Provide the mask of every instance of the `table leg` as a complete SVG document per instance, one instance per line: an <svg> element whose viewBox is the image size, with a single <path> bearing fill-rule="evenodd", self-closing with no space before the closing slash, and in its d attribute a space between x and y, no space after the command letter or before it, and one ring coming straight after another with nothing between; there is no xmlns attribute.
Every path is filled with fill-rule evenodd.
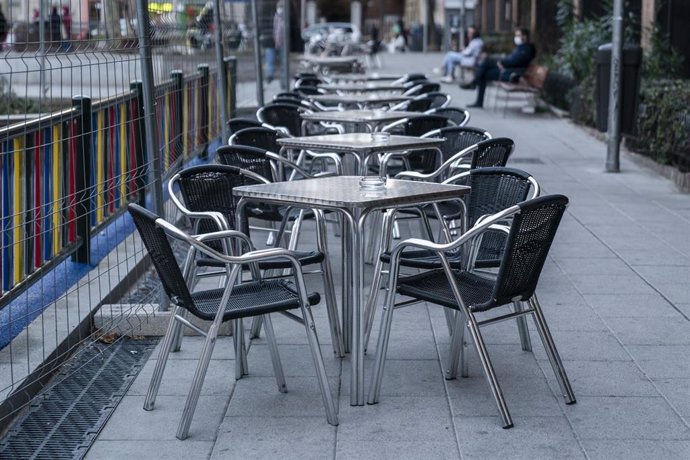
<svg viewBox="0 0 690 460"><path fill-rule="evenodd" d="M351 256L352 262L352 324L351 361L352 365L351 374L351 393L350 404L354 406L361 406L365 404L364 389L364 336L365 320L362 308L364 247L364 225L367 214L355 210L352 225L352 251Z"/></svg>
<svg viewBox="0 0 690 460"><path fill-rule="evenodd" d="M352 217L346 213L342 213L340 221L341 229L341 266L343 275L342 294L342 310L343 342L344 353L348 353L351 351L352 333L351 321L352 313L352 265L350 257L352 253L352 236L354 232L354 227L352 221Z"/></svg>

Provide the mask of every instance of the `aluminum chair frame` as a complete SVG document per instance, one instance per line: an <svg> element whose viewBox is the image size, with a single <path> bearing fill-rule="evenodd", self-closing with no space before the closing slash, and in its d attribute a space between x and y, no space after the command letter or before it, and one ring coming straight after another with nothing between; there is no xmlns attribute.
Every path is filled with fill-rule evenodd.
<svg viewBox="0 0 690 460"><path fill-rule="evenodd" d="M543 264L536 269L536 279L530 291L512 299L527 306L500 316L479 320L469 304L464 300L455 278L454 272L445 253L460 250L466 243L476 247L475 239L481 238L482 234L493 226L522 213L525 207L560 202L567 206L567 198L560 195L551 195L524 202L481 220L473 228L451 243L440 244L420 239L409 239L402 242L396 247L391 256L391 284L383 311L375 361L369 389L368 404L376 404L379 400L386 354L389 342L398 284L400 261L404 249L413 248L434 251L440 258L445 276L457 307L454 329L445 373L446 379L453 379L457 377L458 366L462 368L462 375L466 377L466 365L464 341L465 328L468 328L479 357L482 368L491 390L504 428L512 428L513 422L480 331L480 327L506 320L530 315L534 321L565 400L567 404L574 404L576 399L545 319L535 292L536 284ZM507 263L508 253L507 251L500 267ZM563 213L554 221L556 229ZM389 211L384 219L390 220L393 213ZM512 226L509 237L513 235L515 226ZM511 302L488 308L495 309Z"/></svg>
<svg viewBox="0 0 690 460"><path fill-rule="evenodd" d="M176 435L178 439L183 440L187 438L220 327L227 309L220 305L228 305L243 265L256 263L263 260L285 259L292 265L298 302L303 316L300 322L304 324L326 412L328 424L338 425L337 411L326 373L304 280L299 262L291 251L284 249L271 249L252 251L236 256L221 254L204 243L208 241L235 237L237 232L228 230L197 236L191 236L147 210L135 204L129 204L131 212L145 216L142 218L154 223L156 228L162 230L169 249L168 236L185 242L193 248L186 260L184 270L188 270L195 251L202 253L225 264L228 272L228 282L220 300L218 310L209 329L205 331L191 323L183 316L178 313L180 309L187 309L176 295L171 295L171 303L172 309L167 329L144 403L144 409L150 412L154 407L156 398L172 346L174 337L183 325L190 328L206 337L197 366ZM263 315L267 328L267 337L277 384L280 392L287 393L287 389L270 317L267 312ZM241 343L235 336L236 366L241 364L240 347ZM175 263L175 267L165 267L170 270L176 270L184 280L184 275ZM240 317L253 316L249 314Z"/></svg>
<svg viewBox="0 0 690 460"><path fill-rule="evenodd" d="M470 113L467 109L454 107L450 107L446 106L441 108L432 108L424 113L435 115L448 116L443 113L449 112L462 114L462 121L449 117L448 118L455 122L458 127L466 127L471 117Z"/></svg>

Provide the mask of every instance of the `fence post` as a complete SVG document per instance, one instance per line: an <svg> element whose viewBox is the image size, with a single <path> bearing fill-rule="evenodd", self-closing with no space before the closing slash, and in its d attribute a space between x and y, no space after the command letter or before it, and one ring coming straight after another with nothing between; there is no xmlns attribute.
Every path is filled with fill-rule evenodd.
<svg viewBox="0 0 690 460"><path fill-rule="evenodd" d="M134 143L135 167L133 168L135 185L137 193L137 204L146 208L146 179L147 175L146 166L146 134L144 114L144 108L143 83L139 80L130 82L130 89L135 95L136 100L135 109L135 119L131 126L134 131Z"/></svg>
<svg viewBox="0 0 690 460"><path fill-rule="evenodd" d="M184 75L181 70L174 70L169 74L174 83L173 95L175 103L175 111L173 119L174 121L173 130L175 138L174 139L173 146L174 158L176 159L185 154L182 150L183 121Z"/></svg>
<svg viewBox="0 0 690 460"><path fill-rule="evenodd" d="M91 105L91 99L87 96L73 96L72 101L72 106L78 109L79 114L76 120L76 131L75 135L76 149L75 181L76 189L76 211L75 224L77 238L81 240L78 249L70 256L73 262L90 264L90 247L91 227L90 223L91 205L90 189L91 185L92 114Z"/></svg>
<svg viewBox="0 0 690 460"><path fill-rule="evenodd" d="M221 20L221 6L225 4L220 0L214 0L214 8L217 13L212 16L214 16L215 40L217 75L217 89L220 101L219 108L219 112L221 123L221 138L228 138L229 134L227 126L227 122L229 118L227 106L227 68L224 62L224 57L223 42L224 38L223 29L223 24Z"/></svg>
<svg viewBox="0 0 690 460"><path fill-rule="evenodd" d="M236 117L237 105L237 59L235 56L231 56L224 59L227 70L226 73L228 89L227 93L228 101L228 119ZM228 139L223 139L225 143Z"/></svg>
<svg viewBox="0 0 690 460"><path fill-rule="evenodd" d="M201 74L199 98L200 100L198 139L203 148L199 155L200 158L205 159L208 157L208 146L210 125L209 120L209 89L210 73L208 64L199 64L198 69Z"/></svg>

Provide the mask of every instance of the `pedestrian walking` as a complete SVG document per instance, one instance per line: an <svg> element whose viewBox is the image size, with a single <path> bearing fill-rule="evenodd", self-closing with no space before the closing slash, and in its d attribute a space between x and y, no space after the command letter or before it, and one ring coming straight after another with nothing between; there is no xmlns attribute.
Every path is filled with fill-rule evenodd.
<svg viewBox="0 0 690 460"><path fill-rule="evenodd" d="M62 25L62 19L58 11L57 6L53 6L50 14L49 21L50 40L54 49L59 49L61 45L62 39L62 35L61 31Z"/></svg>
<svg viewBox="0 0 690 460"><path fill-rule="evenodd" d="M272 38L271 43L267 43L265 50L266 72L266 80L268 84L274 79L275 75L276 60L280 60L281 53L284 43L284 30L283 9L282 0L279 0L276 5L276 11L273 18L272 29Z"/></svg>

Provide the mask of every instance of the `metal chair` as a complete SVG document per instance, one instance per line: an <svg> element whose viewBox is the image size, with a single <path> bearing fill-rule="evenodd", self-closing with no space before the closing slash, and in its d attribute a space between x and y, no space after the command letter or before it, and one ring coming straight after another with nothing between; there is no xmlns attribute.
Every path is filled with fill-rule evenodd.
<svg viewBox="0 0 690 460"><path fill-rule="evenodd" d="M233 134L243 129L248 128L257 127L261 127L261 123L259 121L249 118L233 118L227 121L227 125L229 130L231 134Z"/></svg>
<svg viewBox="0 0 690 460"><path fill-rule="evenodd" d="M465 127L468 123L470 118L470 114L468 110L460 108L451 107L447 107L433 108L428 110L424 113L430 114L444 116L448 118L454 122L458 127Z"/></svg>
<svg viewBox="0 0 690 460"><path fill-rule="evenodd" d="M494 214L526 200L538 197L540 193L540 186L531 174L517 169L501 167L492 167L470 170L453 177L443 183L451 184L458 182L469 185L471 189L462 206L454 202L440 202L435 209L427 208L423 209L425 218L437 218L437 213L445 219L462 218L462 231L473 226L484 216ZM388 272L383 266L390 264L390 230L383 227L380 241L382 253L375 263L370 291L365 309L366 317L365 344L370 335L383 274ZM495 268L499 266L506 240L506 235L503 229L491 229L483 236L472 265L472 269L484 269ZM435 251L421 250L411 250L404 252L399 261L400 266L416 269L429 269L442 268L441 261ZM446 254L447 259L453 269L466 268L468 263L460 252ZM449 228L441 223L446 242L451 241ZM427 229L427 234L431 235L428 222L424 219ZM418 217L420 211L413 211ZM527 349L529 344L522 343Z"/></svg>
<svg viewBox="0 0 690 460"><path fill-rule="evenodd" d="M576 400L535 293L540 274L569 199L561 195L551 195L523 202L479 221L472 229L451 243L441 244L419 239L408 239L399 244L391 255L391 284L383 313L374 366L368 396L368 404L376 404L379 399L386 355L395 307L396 293L420 301L443 306L455 314L455 323L445 375L447 379L456 379L458 366L462 368L461 375L467 376L464 345L465 327L468 328L497 406L504 428L512 427L513 423L479 327L508 319L530 315L534 320L567 404L574 404ZM487 229L512 217L512 222L497 277L493 281L468 270L455 270L450 265L445 255L459 250L468 243L473 248ZM441 260L443 268L423 272L409 277L399 278L400 260L405 250L411 248L435 251ZM499 316L482 318L482 313L518 303L520 307Z"/></svg>
<svg viewBox="0 0 690 460"><path fill-rule="evenodd" d="M406 84L412 82L427 81L427 78L425 74L413 73L409 73L402 76L398 79L393 81L391 84L394 85L401 85Z"/></svg>
<svg viewBox="0 0 690 460"><path fill-rule="evenodd" d="M413 86L402 94L405 96L415 96L427 93L438 92L440 91L441 87L439 83L435 83L426 81L427 82L422 82Z"/></svg>
<svg viewBox="0 0 690 460"><path fill-rule="evenodd" d="M283 103L272 103L259 108L256 113L257 119L265 126L274 129L283 131L292 136L300 136L302 133L302 121L299 106L291 103L287 104Z"/></svg>
<svg viewBox="0 0 690 460"><path fill-rule="evenodd" d="M426 112L436 107L445 107L450 103L451 97L447 94L436 92L417 95L411 100L401 102L392 106L388 111L396 111L396 110L420 112Z"/></svg>
<svg viewBox="0 0 690 460"><path fill-rule="evenodd" d="M218 232L196 237L191 236L142 207L130 203L129 211L140 234L171 303L170 319L144 403L144 410L153 409L174 337L182 326L189 327L206 337L176 436L182 440L186 438L198 401L221 323L232 320L239 324L242 318L262 316L266 325L267 339L279 391L285 393L287 389L273 330L270 314L300 308L329 424L338 425L337 411L328 382L311 311L311 306L318 304L320 299L318 293L307 293L299 262L291 251L283 249L273 249L247 252L241 255L233 256L219 253L203 242L234 237L235 232ZM188 243L193 249L185 264L185 271L189 269L191 257L198 251L225 264L228 275L228 281L225 288L191 292L186 284L184 275L177 263L167 235ZM248 282L239 282L239 275L243 265L278 259L284 260L291 264L294 276L294 283L284 279L274 280L255 280ZM187 320L181 311L212 322L208 331L204 331ZM242 365L241 355L242 341L235 334L236 368Z"/></svg>
<svg viewBox="0 0 690 460"><path fill-rule="evenodd" d="M308 76L304 75L295 82L294 86L295 88L308 87L317 87L325 82L323 80L315 76Z"/></svg>
<svg viewBox="0 0 690 460"><path fill-rule="evenodd" d="M195 220L195 233L208 233L220 230L241 230L249 236L249 227L247 222L235 223L237 201L231 192L235 186L270 182L258 173L259 168L253 167L253 171L225 165L203 165L182 170L171 179L168 186L173 202L183 214ZM316 272L322 275L329 319L331 323L331 333L335 353L342 357L342 338L337 316L337 306L330 262L326 255L328 251L326 241L324 224L319 213L317 221L317 251L299 251L293 252L301 267L320 266L320 270ZM269 222L280 222L282 230L289 219L290 211L262 203L254 203L246 208L245 215ZM258 263L258 268L273 273L289 270L292 266L284 261L279 260ZM216 268L223 268L223 264L212 259L201 257L194 266ZM293 250L296 248L299 223L293 231L294 240L287 249ZM178 199L174 192L176 186L179 186L182 201ZM213 247L220 252L229 253L226 247ZM275 238L278 243L281 238Z"/></svg>
<svg viewBox="0 0 690 460"><path fill-rule="evenodd" d="M263 126L260 127L246 128L235 133L230 137L229 142L230 145L244 145L259 148L277 153L280 151L280 146L277 141L279 138L288 137L288 135L275 129Z"/></svg>

